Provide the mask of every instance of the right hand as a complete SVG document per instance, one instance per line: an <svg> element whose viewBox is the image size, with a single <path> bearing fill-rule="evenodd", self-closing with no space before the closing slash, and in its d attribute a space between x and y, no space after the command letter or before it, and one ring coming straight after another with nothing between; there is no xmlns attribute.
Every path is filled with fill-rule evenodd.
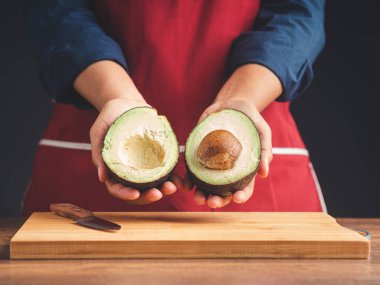
<svg viewBox="0 0 380 285"><path fill-rule="evenodd" d="M167 181L160 185L159 189L157 188L152 188L142 192L137 189L131 187L127 187L116 181L110 174L102 158L102 151L104 138L111 124L124 112L132 108L140 106L149 106L142 98L134 101L126 98L118 98L110 100L103 105L97 118L90 130L90 136L92 156L93 163L97 167L99 180L105 184L110 194L119 199L126 201L131 204L142 205L149 204L159 200L163 197L174 193L181 185L181 181L177 176L173 175L171 177L171 181Z"/></svg>

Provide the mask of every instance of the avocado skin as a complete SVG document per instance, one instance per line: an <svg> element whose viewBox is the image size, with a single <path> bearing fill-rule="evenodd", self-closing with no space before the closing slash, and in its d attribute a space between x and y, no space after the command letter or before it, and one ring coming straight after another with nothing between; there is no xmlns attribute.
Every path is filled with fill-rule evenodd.
<svg viewBox="0 0 380 285"><path fill-rule="evenodd" d="M177 156L177 160L174 165L173 169L172 169L164 176L157 180L143 183L140 183L132 182L118 176L113 172L109 169L107 165L106 166L109 172L116 181L127 187L131 187L136 189L142 192L149 189L158 187L159 186L163 183L167 181L168 181L176 166L178 162L178 158Z"/></svg>
<svg viewBox="0 0 380 285"><path fill-rule="evenodd" d="M136 189L140 191L144 191L149 189L158 187L159 186L163 183L168 180L173 171L173 170L168 173L168 174L157 180L149 182L141 183L137 183L126 180L118 176L114 173L107 167L109 172L116 181L127 187L131 187Z"/></svg>
<svg viewBox="0 0 380 285"><path fill-rule="evenodd" d="M144 191L149 189L158 187L159 186L163 183L168 180L171 174L171 173L168 174L158 180L150 182L142 183L136 183L125 180L119 177L114 176L120 183L128 187L132 187L137 189L140 191Z"/></svg>
<svg viewBox="0 0 380 285"><path fill-rule="evenodd" d="M202 191L208 194L216 195L224 197L230 196L231 195L235 192L242 189L248 185L254 177L256 175L257 169L253 172L245 177L235 182L223 185L215 185L206 183L194 175L186 165L188 175L192 182Z"/></svg>

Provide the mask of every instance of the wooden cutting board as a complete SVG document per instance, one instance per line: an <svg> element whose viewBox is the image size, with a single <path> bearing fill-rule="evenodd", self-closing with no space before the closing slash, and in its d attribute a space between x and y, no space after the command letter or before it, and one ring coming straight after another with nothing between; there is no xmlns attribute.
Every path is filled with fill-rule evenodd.
<svg viewBox="0 0 380 285"><path fill-rule="evenodd" d="M72 221L49 212L33 214L11 240L10 249L10 259L46 259L85 258L368 258L370 250L370 241L356 232L342 227L336 223L335 219L325 213L265 213L255 212L235 213L159 212L106 213L96 213L100 217L118 223L123 227L120 231L110 232L89 229L78 225Z"/></svg>

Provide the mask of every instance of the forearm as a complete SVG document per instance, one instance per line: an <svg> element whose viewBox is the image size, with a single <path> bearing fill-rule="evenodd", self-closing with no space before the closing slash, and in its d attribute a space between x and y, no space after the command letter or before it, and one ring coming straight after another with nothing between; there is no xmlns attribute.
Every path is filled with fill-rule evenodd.
<svg viewBox="0 0 380 285"><path fill-rule="evenodd" d="M321 50L324 44L324 0L299 0L295 1L285 0L266 0L260 2L260 8L252 30L241 33L234 42L230 53L228 69L232 71L245 64L252 63L260 64L267 67L278 76L284 89L277 101L289 101L293 100L303 92L309 85L313 77L312 64Z"/></svg>
<svg viewBox="0 0 380 285"><path fill-rule="evenodd" d="M75 90L96 108L100 111L104 105L106 103L110 100L124 98L132 102L141 103L145 103L144 99L137 89L132 80L123 67L113 61L103 60L94 63L89 66L77 76L74 82L74 86Z"/></svg>
<svg viewBox="0 0 380 285"><path fill-rule="evenodd" d="M226 82L217 96L215 102L223 101L233 96L237 99L248 100L255 105L260 112L265 109L268 105L281 95L282 91L282 86L280 81L274 73L264 66L256 64L246 64L236 69Z"/></svg>

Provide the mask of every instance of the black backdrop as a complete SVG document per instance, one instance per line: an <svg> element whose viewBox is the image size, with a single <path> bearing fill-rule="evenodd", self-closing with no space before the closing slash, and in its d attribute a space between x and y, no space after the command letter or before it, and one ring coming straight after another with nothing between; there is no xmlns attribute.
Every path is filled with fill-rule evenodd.
<svg viewBox="0 0 380 285"><path fill-rule="evenodd" d="M292 110L304 139L307 145L323 191L329 212L335 216L380 216L380 177L379 173L380 151L376 149L380 144L378 136L380 110L378 106L380 93L378 86L380 82L380 19L376 0L370 1L327 0L326 9L326 22L327 42L326 47L315 66L315 79L310 89L292 104ZM0 87L1 101L0 124L1 131L0 150L0 216L12 216L19 215L21 199L30 177L35 148L50 115L51 105L47 95L43 91L38 80L36 63L30 49L23 39L21 28L22 10L22 1L0 1Z"/></svg>

